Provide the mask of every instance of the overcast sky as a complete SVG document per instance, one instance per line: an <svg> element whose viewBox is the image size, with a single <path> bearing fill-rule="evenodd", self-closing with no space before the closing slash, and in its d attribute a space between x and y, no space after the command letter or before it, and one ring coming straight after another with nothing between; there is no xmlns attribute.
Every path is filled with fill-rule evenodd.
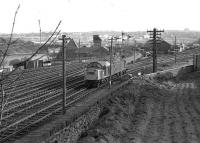
<svg viewBox="0 0 200 143"><path fill-rule="evenodd" d="M16 23L15 27L14 32L18 33L31 32L39 32L38 19L40 19L41 23L42 31L52 31L56 26L61 19L62 23L60 29L64 32L73 32L96 31L102 30L131 31L145 31L154 27L167 30L183 30L184 28L188 28L191 30L200 30L200 0L1 0L0 9L0 16L1 20L0 25L0 33L10 33L12 25L14 14L18 4L20 4L20 8L16 19Z"/></svg>

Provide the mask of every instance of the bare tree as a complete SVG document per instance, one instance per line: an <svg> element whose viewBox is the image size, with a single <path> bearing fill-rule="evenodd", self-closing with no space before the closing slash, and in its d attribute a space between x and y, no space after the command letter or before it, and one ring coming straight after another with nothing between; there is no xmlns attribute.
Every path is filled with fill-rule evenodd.
<svg viewBox="0 0 200 143"><path fill-rule="evenodd" d="M14 28L17 14L20 7L20 5L18 5L17 9L16 9L14 17L13 22L12 28L9 40L7 44L7 46L5 50L5 52L3 52L2 58L0 63L0 67L4 67L3 63L4 63L8 50L10 47L12 39ZM2 81L3 77L3 71L2 71L0 84L1 86L1 95L2 93L1 102L0 117L0 126L1 124L3 114L3 110L5 105L4 102L5 93Z"/></svg>
<svg viewBox="0 0 200 143"><path fill-rule="evenodd" d="M11 32L10 37L8 42L7 47L3 55L2 59L0 63L0 67L1 67L3 62L4 62L6 56L9 48L10 48L11 43L13 34L15 23L17 14L20 7L20 5L18 5L17 10L15 12L13 23Z"/></svg>
<svg viewBox="0 0 200 143"><path fill-rule="evenodd" d="M3 114L4 108L7 103L7 102L9 98L8 96L5 100L6 95L5 91L5 87L4 88L3 82L19 68L18 66L17 68L16 68L12 71L5 75L4 76L3 71L0 78L0 87L1 93L0 91L1 96L0 105L1 105L0 110L0 125L2 124ZM3 64L5 60L8 50L11 44L16 42L18 39L12 42L13 30L14 30L15 22L18 10L19 10L20 6L21 5L19 5L15 13L15 14L14 18L11 32L10 36L5 52L2 52L3 56L0 63L0 67L4 65ZM44 46L48 43L55 34L61 23L61 21L60 21L54 31L51 35L43 45L40 45L40 46L30 57L23 61L24 62L30 61ZM18 76L12 81L7 85L6 86L7 87L9 87L13 84L23 75L23 72L24 71L20 72ZM16 85L15 87L14 85L14 88L11 90L15 90Z"/></svg>

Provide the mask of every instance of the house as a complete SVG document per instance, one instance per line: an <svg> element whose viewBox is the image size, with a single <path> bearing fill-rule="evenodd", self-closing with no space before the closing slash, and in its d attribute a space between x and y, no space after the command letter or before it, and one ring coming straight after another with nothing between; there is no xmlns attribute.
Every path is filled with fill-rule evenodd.
<svg viewBox="0 0 200 143"><path fill-rule="evenodd" d="M108 55L109 55L109 50L108 49L103 47L101 47L93 49L92 54L94 56L100 58L104 57Z"/></svg>
<svg viewBox="0 0 200 143"><path fill-rule="evenodd" d="M78 58L78 56L76 52L78 50L78 46L77 45L73 39L70 39L68 43L66 43L65 47L66 59L73 59ZM63 55L62 46L59 52L56 57L57 60L61 60L63 57Z"/></svg>
<svg viewBox="0 0 200 143"><path fill-rule="evenodd" d="M102 46L102 39L98 36L100 35L93 35L93 43L91 47L81 47L80 49L76 50L76 54L80 56L81 57L96 57L100 58L99 57L101 58L108 55L109 53L108 49Z"/></svg>
<svg viewBox="0 0 200 143"><path fill-rule="evenodd" d="M185 50L185 44L184 43L180 43L177 47L177 51L180 52L181 52Z"/></svg>
<svg viewBox="0 0 200 143"><path fill-rule="evenodd" d="M34 60L32 61L24 61L13 64L13 68L16 69L14 68L25 69L35 69L41 67L43 67L43 60Z"/></svg>
<svg viewBox="0 0 200 143"><path fill-rule="evenodd" d="M157 53L160 54L168 54L169 52L172 48L171 44L170 44L167 42L163 40L159 41L159 42L156 47L157 47ZM144 45L143 48L146 52L151 52L153 47L153 45L152 40L147 41Z"/></svg>

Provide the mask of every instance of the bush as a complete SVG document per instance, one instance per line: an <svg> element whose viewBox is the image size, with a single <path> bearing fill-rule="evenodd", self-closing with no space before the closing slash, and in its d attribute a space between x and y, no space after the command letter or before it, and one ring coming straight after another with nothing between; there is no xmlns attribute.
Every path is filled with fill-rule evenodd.
<svg viewBox="0 0 200 143"><path fill-rule="evenodd" d="M10 60L9 65L13 65L19 63L21 61L18 59L12 59L14 60Z"/></svg>
<svg viewBox="0 0 200 143"><path fill-rule="evenodd" d="M158 73L154 78L154 79L164 81L165 80L169 80L169 79L173 78L173 74L170 72L166 72L164 73Z"/></svg>

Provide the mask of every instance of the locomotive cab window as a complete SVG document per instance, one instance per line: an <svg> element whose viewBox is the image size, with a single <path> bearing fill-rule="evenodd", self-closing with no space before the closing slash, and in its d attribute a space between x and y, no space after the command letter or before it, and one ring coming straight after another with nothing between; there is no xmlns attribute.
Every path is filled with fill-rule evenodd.
<svg viewBox="0 0 200 143"><path fill-rule="evenodd" d="M88 63L87 68L98 68L102 69L102 65L96 62L93 62L89 64Z"/></svg>

